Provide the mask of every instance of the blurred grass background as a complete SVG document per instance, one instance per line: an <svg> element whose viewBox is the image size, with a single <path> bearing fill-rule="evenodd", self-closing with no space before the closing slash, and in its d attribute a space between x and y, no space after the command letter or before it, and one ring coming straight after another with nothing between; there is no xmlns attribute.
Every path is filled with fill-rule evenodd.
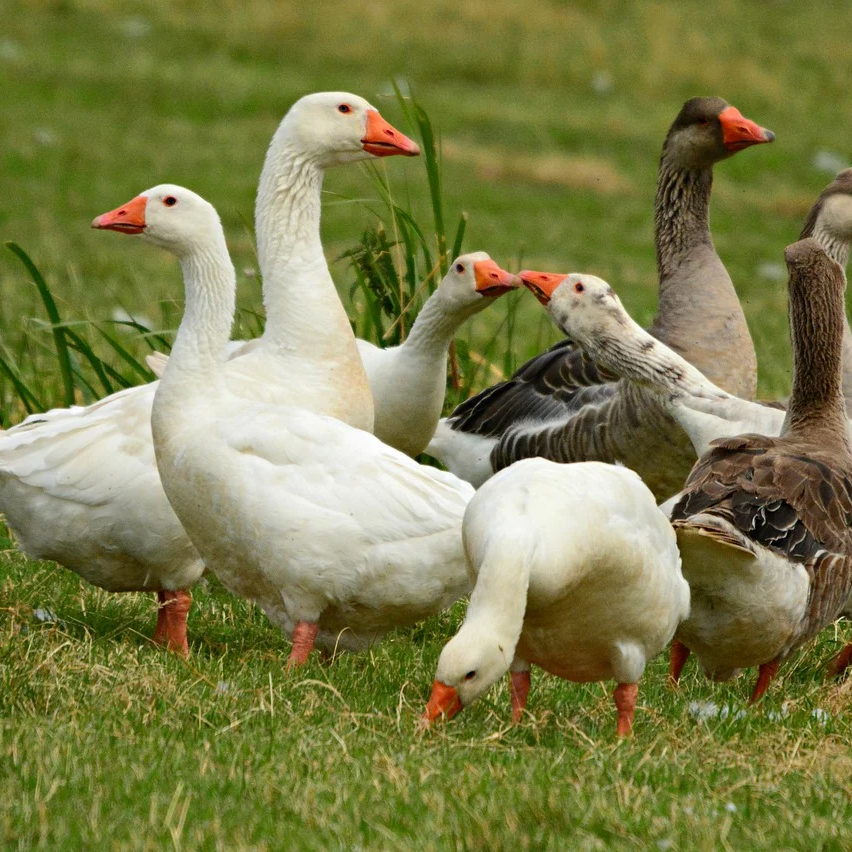
<svg viewBox="0 0 852 852"><path fill-rule="evenodd" d="M180 182L207 197L221 212L240 279L240 305L250 311L260 307L256 260L243 221L252 217L256 183L270 135L293 100L311 90L344 89L363 95L408 133L390 80L410 85L441 135L448 228L467 210L466 250L486 250L504 266L595 272L611 281L638 322L648 323L657 304L651 213L657 162L665 130L687 96L720 95L778 135L775 143L737 155L717 168L710 219L716 245L738 288L757 345L762 396L786 394L790 382L783 256L817 194L852 157L847 99L852 67L847 3L770 0L654 2L413 2L168 2L120 4L91 0L0 1L0 238L22 244L45 275L65 320L105 321L127 311L158 328L176 328L182 303L179 272L171 257L89 229L90 219L162 181ZM147 645L155 611L148 596L105 596L68 573L6 553L0 558L0 844L10 848L451 848L847 849L852 841L849 687L823 683L820 668L844 638L837 632L789 667L763 707L739 715L747 684L710 685L691 668L678 694L664 688L662 659L647 673L633 742L615 746L611 704L602 686L577 687L538 677L529 703L534 718L510 732L504 690L430 739L412 736L441 643L456 626L459 611L392 639L373 653L287 678L281 665L286 644L254 609L212 587L199 589L190 622L193 656L186 665ZM4 250L0 254L0 344L51 403L61 400L61 385L41 300L18 261ZM340 168L328 174L322 227L327 256L336 259L376 220L377 193L366 169ZM519 363L557 337L529 294L512 294L476 319L468 337L478 347L517 303L513 350ZM395 194L428 222L429 202L423 163L395 158L382 164ZM0 402L13 421L23 413L4 379ZM344 262L331 267L345 298L355 276ZM129 332L126 345L140 355L146 346Z"/></svg>

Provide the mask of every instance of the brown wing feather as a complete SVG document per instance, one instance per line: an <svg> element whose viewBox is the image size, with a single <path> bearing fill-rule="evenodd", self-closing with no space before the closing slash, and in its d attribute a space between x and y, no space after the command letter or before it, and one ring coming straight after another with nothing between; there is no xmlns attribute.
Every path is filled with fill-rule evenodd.
<svg viewBox="0 0 852 852"><path fill-rule="evenodd" d="M711 448L695 465L672 515L675 526L687 526L691 516L701 513L723 518L750 540L805 566L811 578L811 593L801 629L784 653L801 644L839 616L852 593L852 472L841 467L825 452L788 439L751 435L744 435L714 441Z"/></svg>

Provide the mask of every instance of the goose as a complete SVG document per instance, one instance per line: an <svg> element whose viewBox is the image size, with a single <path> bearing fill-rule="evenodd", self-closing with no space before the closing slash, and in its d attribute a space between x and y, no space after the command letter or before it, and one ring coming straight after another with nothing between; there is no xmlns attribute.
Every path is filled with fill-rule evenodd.
<svg viewBox="0 0 852 852"><path fill-rule="evenodd" d="M495 471L522 457L543 456L557 461L620 460L640 473L659 500L677 492L696 457L671 420L642 394L624 393L625 386L606 382L607 378L566 340L521 367L511 380L497 385L462 403L449 418L441 421L427 450L450 470L478 486ZM729 277L714 248L707 222L714 164L750 146L773 141L774 134L751 121L720 98L694 98L686 102L666 135L660 162L655 205L655 237L660 289L659 308L650 331L721 386L740 397L753 398L756 388L756 356L741 307Z"/></svg>
<svg viewBox="0 0 852 852"><path fill-rule="evenodd" d="M413 457L424 451L435 431L445 399L448 349L456 332L463 322L492 304L496 298L520 286L519 278L501 268L483 251L460 256L454 260L443 280L423 306L403 343L399 346L382 349L361 338L355 340L372 391L375 413L374 434L382 441Z"/></svg>
<svg viewBox="0 0 852 852"><path fill-rule="evenodd" d="M33 558L53 560L107 591L156 591L160 604L154 640L187 654L186 617L192 599L188 590L205 568L168 502L157 472L149 420L157 383L127 389L93 404L35 414L0 436L0 507L22 550ZM265 333L245 356L229 362L225 375L232 393L263 400L284 400L330 414L367 430L373 426L372 398L347 321L324 258L319 231L321 183L326 167L396 154L417 155L417 145L386 122L366 100L349 93L329 92L307 95L295 103L279 125L268 150L259 185L256 214L259 260L264 277ZM96 219L92 227L135 234L145 230L140 220L148 200L141 197Z"/></svg>
<svg viewBox="0 0 852 852"><path fill-rule="evenodd" d="M759 701L783 661L848 608L852 584L852 446L842 390L842 349L845 279L839 266L829 258L815 239L809 238L787 247L789 314L794 360L793 388L781 437L747 434L716 441L694 466L671 516L693 597L692 615L680 626L672 653L672 679L676 682L689 651L696 654L706 674L719 681L730 677L739 669L759 665L759 676L750 701Z"/></svg>
<svg viewBox="0 0 852 852"><path fill-rule="evenodd" d="M227 376L226 348L234 310L235 278L217 213L209 203L185 188L165 184L143 192L138 237L178 256L185 280L186 308L169 362L157 388L152 415L152 432L161 482L171 504L206 565L231 592L256 601L271 621L289 633L294 644L287 665L304 664L312 648L360 650L394 627L412 623L447 606L469 589L460 533L463 511L474 491L469 484L442 471L421 465L368 433L332 417L290 405L247 398L230 387Z"/></svg>
<svg viewBox="0 0 852 852"><path fill-rule="evenodd" d="M355 339L372 393L375 416L373 432L380 440L413 457L422 452L433 435L441 413L445 396L447 363L449 345L461 324L493 303L496 298L521 285L517 277L502 269L484 252L474 252L456 258L442 281L421 309L404 342L396 347L381 348L362 338ZM161 353L150 353L147 363L158 376L162 375L169 358ZM227 349L229 357L239 354L251 341L232 341Z"/></svg>
<svg viewBox="0 0 852 852"><path fill-rule="evenodd" d="M674 532L638 475L627 468L595 462L562 465L543 459L524 459L499 472L477 491L467 508L463 523L464 546L475 583L464 623L442 650L424 720L427 725L443 714L450 717L482 696L505 672L510 671L513 722L520 721L530 686L531 664L568 680L582 682L616 679L617 736L631 732L638 688L647 661L666 647L689 609L689 588L683 577Z"/></svg>

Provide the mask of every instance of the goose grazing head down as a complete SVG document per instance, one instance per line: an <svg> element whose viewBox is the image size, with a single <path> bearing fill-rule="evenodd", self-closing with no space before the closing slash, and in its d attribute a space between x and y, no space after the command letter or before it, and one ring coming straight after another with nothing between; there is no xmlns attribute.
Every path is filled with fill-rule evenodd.
<svg viewBox="0 0 852 852"><path fill-rule="evenodd" d="M279 132L288 135L295 147L310 153L324 167L377 157L399 155L416 157L420 153L417 144L388 123L372 105L362 97L347 92L323 92L306 95L294 104L281 124Z"/></svg>
<svg viewBox="0 0 852 852"><path fill-rule="evenodd" d="M681 168L704 169L748 147L773 141L774 134L746 117L735 107L718 97L695 97L686 102L671 127L664 143L663 156Z"/></svg>

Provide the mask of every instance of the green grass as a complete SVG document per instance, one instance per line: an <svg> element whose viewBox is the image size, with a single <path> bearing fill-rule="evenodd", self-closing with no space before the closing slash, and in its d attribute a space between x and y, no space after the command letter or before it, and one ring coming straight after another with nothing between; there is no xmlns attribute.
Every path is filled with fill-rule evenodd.
<svg viewBox="0 0 852 852"><path fill-rule="evenodd" d="M179 271L171 258L120 236L89 231L90 219L162 180L183 183L207 197L221 212L238 272L242 333L257 333L260 286L249 232L256 181L270 136L291 101L308 91L345 88L368 97L406 133L416 129L394 96L392 79L406 80L425 108L442 143L444 233L451 244L462 212L468 213L463 248L488 251L502 266L591 271L609 279L640 323L653 316L656 289L651 216L656 165L663 134L684 98L718 93L777 134L777 140L718 166L711 221L717 246L739 289L758 350L764 397L789 391L785 282L760 277L760 264L780 261L815 196L833 176L813 166L821 149L849 158L847 5L839 2L578 2L369 3L152 1L121 7L98 0L3 1L0 40L0 240L22 245L42 273L64 328L78 335L115 385L141 377L93 326L101 327L135 360L149 349L149 338L109 322L120 308L169 338L181 314ZM193 656L185 663L150 646L154 600L140 595L109 596L53 565L32 563L10 550L0 556L0 846L5 848L438 849L504 848L845 849L852 845L850 685L823 681L824 664L850 634L846 625L792 661L761 706L740 714L750 683L708 684L689 666L680 691L667 690L662 658L645 675L633 740L616 745L609 685L579 686L537 676L524 725L511 730L505 686L447 726L422 736L415 731L442 643L454 632L462 609L390 638L371 653L285 674L286 641L256 610L212 584L198 591L190 622ZM69 388L56 362L57 335L34 279L11 252L0 253L0 355L43 405L62 405ZM474 320L461 345L463 381L480 387L558 337L534 298L514 293ZM388 208L368 168L340 168L327 176L322 237L331 261L351 249ZM435 212L423 163L396 158L378 166L394 201L431 228ZM104 389L86 350L63 332L77 399ZM346 260L331 266L360 329L372 321ZM0 414L13 423L26 413L12 380L0 370ZM725 718L695 719L691 702L734 708ZM38 620L35 610L55 612L59 624Z"/></svg>

